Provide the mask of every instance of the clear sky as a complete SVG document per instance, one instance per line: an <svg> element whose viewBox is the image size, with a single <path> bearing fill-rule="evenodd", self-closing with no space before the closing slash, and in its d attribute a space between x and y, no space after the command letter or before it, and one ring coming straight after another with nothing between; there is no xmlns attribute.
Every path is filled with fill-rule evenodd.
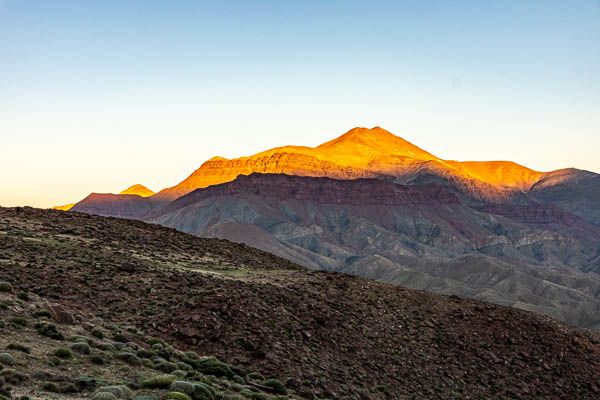
<svg viewBox="0 0 600 400"><path fill-rule="evenodd" d="M316 146L356 126L381 126L440 157L461 160L513 160L540 171L574 166L600 173L600 0L430 1L245 1L0 0L0 206L29 205L44 207L78 201L91 192L117 192L137 182L156 190L178 183L211 156L238 157L285 144Z"/></svg>

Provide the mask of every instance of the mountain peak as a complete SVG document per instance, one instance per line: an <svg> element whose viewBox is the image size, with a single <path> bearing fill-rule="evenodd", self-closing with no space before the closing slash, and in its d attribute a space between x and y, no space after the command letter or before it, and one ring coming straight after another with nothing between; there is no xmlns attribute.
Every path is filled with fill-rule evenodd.
<svg viewBox="0 0 600 400"><path fill-rule="evenodd" d="M326 151L332 155L346 158L355 161L359 158L370 160L377 157L386 156L406 157L421 160L439 160L438 158L424 150L380 127L378 126L372 128L356 127L337 138L325 143L321 144L317 149Z"/></svg>
<svg viewBox="0 0 600 400"><path fill-rule="evenodd" d="M151 190L144 186L140 184L135 184L126 189L119 193L120 194L133 195L137 195L143 197L148 197L154 195L155 193Z"/></svg>

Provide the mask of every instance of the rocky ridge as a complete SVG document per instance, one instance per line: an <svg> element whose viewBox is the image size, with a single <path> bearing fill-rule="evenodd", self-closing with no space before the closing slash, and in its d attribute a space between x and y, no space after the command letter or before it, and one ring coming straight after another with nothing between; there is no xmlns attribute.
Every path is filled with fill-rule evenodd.
<svg viewBox="0 0 600 400"><path fill-rule="evenodd" d="M288 398L398 399L505 398L599 398L600 347L594 332L571 328L548 318L507 307L416 291L337 273L307 271L290 262L249 247L215 239L203 239L158 226L132 221L81 214L25 209L0 209L0 280L10 283L16 293L25 293L30 301L55 303L76 320L88 315L109 323L126 322L150 336L160 338L183 350L193 350L201 356L213 355L234 365L280 379L288 389ZM26 365L20 358L12 368L19 373ZM11 312L28 309L15 303ZM136 338L125 331L126 341Z"/></svg>

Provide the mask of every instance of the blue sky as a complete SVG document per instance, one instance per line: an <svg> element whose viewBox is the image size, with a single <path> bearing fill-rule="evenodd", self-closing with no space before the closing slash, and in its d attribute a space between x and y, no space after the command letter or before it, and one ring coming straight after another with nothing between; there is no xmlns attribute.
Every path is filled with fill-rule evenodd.
<svg viewBox="0 0 600 400"><path fill-rule="evenodd" d="M212 156L238 157L285 144L318 145L356 126L381 126L443 158L463 160L512 160L541 171L573 166L600 172L600 8L600 1L408 1L404 2L302 1L50 1L0 0L0 205L27 204L44 207L79 200L90 192L117 192L137 182L156 190L176 184Z"/></svg>

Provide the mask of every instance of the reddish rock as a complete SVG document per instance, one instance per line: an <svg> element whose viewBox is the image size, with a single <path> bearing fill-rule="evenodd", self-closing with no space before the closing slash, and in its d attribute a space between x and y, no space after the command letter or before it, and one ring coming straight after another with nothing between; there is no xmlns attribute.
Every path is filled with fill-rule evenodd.
<svg viewBox="0 0 600 400"><path fill-rule="evenodd" d="M73 314L62 306L57 304L47 304L47 308L50 313L53 320L60 324L73 324L76 322Z"/></svg>

